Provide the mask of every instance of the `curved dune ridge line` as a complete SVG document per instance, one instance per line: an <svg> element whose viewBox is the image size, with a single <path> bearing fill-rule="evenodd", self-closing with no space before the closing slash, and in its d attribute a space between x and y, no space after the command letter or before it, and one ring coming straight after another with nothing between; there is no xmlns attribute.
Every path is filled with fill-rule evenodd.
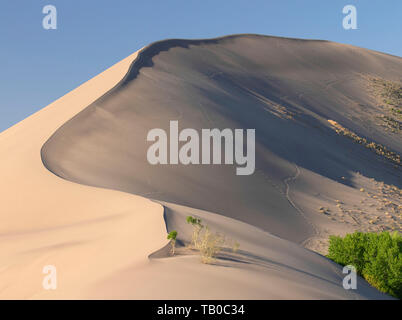
<svg viewBox="0 0 402 320"><path fill-rule="evenodd" d="M319 201L332 201L335 208L335 199L343 199L353 194L356 201L360 195L355 186L359 183L356 173L361 172L363 176L399 186L402 180L401 171L383 163L382 159L346 139L340 139L327 120L333 119L360 136L365 136L400 153L402 146L400 136L390 134L375 123L384 111L371 95L367 78L371 76L397 81L402 78L402 59L361 48L324 41L303 40L254 35L236 35L221 38L202 40L185 40L175 39L156 42L145 49L124 79L114 88L63 125L42 147L42 157L46 167L60 177L83 184L120 190L162 201L213 212L251 224L280 237L299 243L312 242L308 239L327 236L317 235L315 224L323 225L321 229L328 229L328 219L316 216ZM146 140L147 134L152 128L161 128L169 132L169 120L178 120L180 129L193 128L199 132L204 128L256 128L256 171L251 176L236 176L234 166L220 165L165 165L153 166L145 159L150 145ZM288 180L294 173L296 167L300 172L296 179ZM314 177L320 178L318 182L311 184ZM344 224L339 229L345 230L349 227Z"/></svg>
<svg viewBox="0 0 402 320"><path fill-rule="evenodd" d="M147 263L147 255L166 243L162 207L146 199L116 191L93 188L63 180L55 176L44 167L40 155L40 149L49 137L65 122L119 82L127 72L131 63L138 56L136 52L64 96L37 113L4 132L0 136L0 166L1 174L0 191L1 197L0 240L0 298L71 298L83 296L89 284L129 265L141 265ZM58 283L59 289L53 292L44 290L42 286L42 268L46 265L55 265L58 271Z"/></svg>
<svg viewBox="0 0 402 320"><path fill-rule="evenodd" d="M195 198L184 201L171 195L165 199L158 197L158 186L181 183L189 189L188 181L194 172L184 178L176 171L163 177L164 170L148 177L149 171L144 173L140 162L134 161L123 164L123 168L132 168L127 177L135 183L149 187L136 192L124 181L116 184L114 165L119 164L121 152L143 152L144 142L128 146L123 140L113 140L127 129L131 139L137 133L139 140L146 140L136 128L143 129L144 123L152 126L160 122L147 121L142 113L144 105L139 104L134 114L137 121L122 123L120 116L132 118L125 108L125 99L148 99L152 94L139 81L144 77L154 83L159 90L165 90L161 84L172 81L167 72L166 78L155 78L153 72L160 66L154 58L173 49L204 43L220 45L220 41L237 40L237 35L225 38L198 41L172 40L158 42L132 55L22 122L0 134L0 149L3 156L0 160L2 205L0 232L0 298L155 298L253 298L258 299L285 298L319 299L324 298L388 298L359 279L357 291L347 291L342 288L342 273L340 267L321 256L251 225L221 215L224 205L208 211L193 208ZM197 256L188 254L166 259L162 248L167 244L166 231L179 230L179 240L186 241L190 234L184 218L189 214L199 216L213 229L221 231L242 244L239 254L234 256L229 254L216 265L202 265ZM274 216L259 216L243 207L246 216L234 216L247 222L249 213L254 220L248 221L267 230L271 224L278 227L279 233L292 240L300 242L313 235L305 218L296 212L283 192L283 199L277 197L281 192L265 186L262 192L282 203L274 210L267 211ZM274 152L266 150L265 159L270 164L277 162L276 168L279 172L275 178L259 167L261 182L251 191L258 193L263 183L281 181L294 174L292 163L284 161ZM164 104L157 110L159 96L154 90L155 104L151 105L151 117L164 121L174 116L187 119L180 108L169 110ZM58 290L44 291L41 284L43 278L42 267L49 264L57 266ZM162 215L163 206L138 196L108 189L118 189L158 199L165 208L165 222ZM215 120L208 105L198 104L208 122ZM41 160L41 155L46 166L57 175L72 181L105 188L99 189L61 179L47 171ZM98 171L91 171L93 154L98 156ZM79 144L88 156L82 170L82 150ZM183 61L179 55L175 65L180 69ZM128 95L136 84L140 86L134 95ZM252 96L265 100L258 92L252 92ZM105 177L102 172L105 166L111 170ZM298 235L289 235L298 228L302 229ZM191 88L183 87L179 93L184 94ZM280 38L272 38L277 45L281 45ZM111 102L113 108L109 109L103 105ZM117 147L115 154L108 143ZM257 36L240 36L247 40ZM200 190L189 188L194 195ZM98 143L99 149L91 145L94 141ZM215 202L205 197L204 202ZM101 153L112 155L104 158ZM95 123L89 115L95 115ZM113 185L105 183L109 178ZM245 184L249 187L249 181L243 180ZM179 78L180 73L172 73ZM286 223L290 231L286 232Z"/></svg>

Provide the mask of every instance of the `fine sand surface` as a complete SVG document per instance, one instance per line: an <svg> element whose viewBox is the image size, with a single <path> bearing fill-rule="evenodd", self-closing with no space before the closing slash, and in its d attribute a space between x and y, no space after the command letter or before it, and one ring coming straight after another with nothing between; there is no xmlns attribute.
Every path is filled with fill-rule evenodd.
<svg viewBox="0 0 402 320"><path fill-rule="evenodd" d="M60 177L83 184L114 189L221 214L259 227L282 238L307 245L322 252L311 239L327 239L330 231L343 232L358 228L366 229L371 219L360 219L360 226L353 226L354 220L343 222L336 200L343 202L342 208L354 207L364 200L360 188L368 189L365 181L369 178L402 188L402 171L367 149L344 137L337 134L328 120L336 121L359 135L386 146L398 153L402 153L401 134L393 134L376 124L377 118L385 112L369 90L368 76L397 81L402 80L402 59L396 57L351 46L324 41L311 41L249 35L242 35L202 41L170 40L155 43L144 50L121 83L61 127L42 148L42 155L45 166ZM146 141L147 133L154 128L162 128L169 132L169 120L178 120L179 129L193 128L199 131L203 128L256 128L256 172L251 176L236 176L234 165L150 165L146 158L147 150L152 143ZM388 227L400 229L401 217L395 213L395 224L387 222ZM320 206L333 208L330 214L320 214ZM353 209L365 212L369 208L362 206ZM400 196L393 200L402 206Z"/></svg>
<svg viewBox="0 0 402 320"><path fill-rule="evenodd" d="M163 208L149 200L120 192L89 187L58 178L44 167L40 155L40 150L48 138L65 122L119 82L127 72L131 62L137 57L135 53L61 98L42 110L0 134L0 170L1 174L0 191L1 196L0 227L0 299L30 299L87 297L84 292L100 279L115 273L128 266L140 266L148 263L147 254L166 244L165 226L163 220ZM45 291L42 286L43 277L42 270L45 265L53 265L57 267L58 289L54 291Z"/></svg>
<svg viewBox="0 0 402 320"><path fill-rule="evenodd" d="M342 268L303 246L324 254L328 235L366 229L376 231L375 226L353 212L359 210L370 216L378 214L366 198L373 196L378 184L401 186L401 170L365 148L335 133L328 120L334 120L358 134L401 153L401 135L388 133L373 122L382 111L368 90L367 77L372 76L394 81L402 81L402 59L360 48L323 41L312 41L249 35L241 35L209 40L167 40L154 43L125 59L29 118L0 134L0 190L2 197L0 216L0 298L49 299L63 298L158 299L188 298L321 299L377 299L388 298L359 278L357 291L344 290L342 286ZM179 128L256 128L256 172L250 176L235 176L235 166L224 165L198 166L152 166L147 161L147 132L154 127L168 130L169 120L179 120ZM235 254L227 247L213 265L202 264L195 252L185 247L189 240L191 229L185 222L186 215L198 216L213 229L240 243L240 250ZM53 264L57 268L58 289L46 291L42 287L42 267ZM166 236L171 229L179 232L177 256L169 257ZM400 220L387 221L384 217L377 226L400 228ZM400 204L400 195L385 191L388 199ZM316 210L322 205L327 209L325 215Z"/></svg>

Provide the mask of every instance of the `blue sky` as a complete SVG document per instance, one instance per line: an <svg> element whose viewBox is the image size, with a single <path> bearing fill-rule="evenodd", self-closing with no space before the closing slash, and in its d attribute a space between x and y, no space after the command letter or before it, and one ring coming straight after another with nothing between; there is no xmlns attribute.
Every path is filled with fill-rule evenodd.
<svg viewBox="0 0 402 320"><path fill-rule="evenodd" d="M0 8L0 131L4 130L45 106L143 46L157 40L168 38L206 38L237 33L255 33L290 37L331 40L402 56L402 1L398 0L233 0L116 0L112 1L96 0L1 0ZM357 7L358 30L344 30L342 26L343 7L349 3ZM57 30L45 30L42 26L42 8L49 3L57 8Z"/></svg>

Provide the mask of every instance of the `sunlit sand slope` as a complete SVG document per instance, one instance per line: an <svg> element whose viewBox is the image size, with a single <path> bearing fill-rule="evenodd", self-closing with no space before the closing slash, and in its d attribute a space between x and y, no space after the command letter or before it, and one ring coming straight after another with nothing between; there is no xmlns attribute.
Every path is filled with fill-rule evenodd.
<svg viewBox="0 0 402 320"><path fill-rule="evenodd" d="M342 288L342 268L320 255L302 247L319 236L323 228L341 233L352 228L345 223L328 223L322 215L313 214L310 204L347 194L357 200L355 171L359 171L365 179L372 178L396 185L400 184L400 170L373 153L336 134L327 119L331 119L400 153L400 137L371 124L369 120L381 111L365 88L367 74L396 81L401 78L401 59L367 50L321 41L308 41L249 35L242 35L202 41L170 40L154 43L132 55L22 122L0 134L0 192L2 197L0 216L0 298L47 299L67 298L156 299L254 298L259 299L389 299L359 278L356 292ZM234 166L151 166L146 160L146 133L153 128L168 128L169 120L178 120L180 128L256 128L256 172L250 176L236 176ZM187 215L199 216L211 228L240 243L240 249L236 254L226 247L213 264L202 264L198 255L186 247L192 229L184 222ZM42 268L50 264L57 268L57 290L44 290ZM179 231L177 255L170 258L166 233L173 230Z"/></svg>
<svg viewBox="0 0 402 320"><path fill-rule="evenodd" d="M0 299L68 298L78 297L78 292L84 292L105 276L109 276L125 267L146 264L148 254L166 244L165 229L162 206L143 198L115 191L84 186L61 179L47 170L41 161L40 150L48 138L65 122L119 82L127 72L131 63L137 57L135 53L61 98L42 110L0 134L0 193L1 197L0 212ZM42 283L45 276L42 272L45 265L55 265L57 272L58 290L44 290Z"/></svg>

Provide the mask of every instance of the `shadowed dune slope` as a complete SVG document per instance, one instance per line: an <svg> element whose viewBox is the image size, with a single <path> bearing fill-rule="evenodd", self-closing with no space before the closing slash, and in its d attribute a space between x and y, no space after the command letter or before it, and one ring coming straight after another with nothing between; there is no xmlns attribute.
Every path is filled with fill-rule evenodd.
<svg viewBox="0 0 402 320"><path fill-rule="evenodd" d="M400 135L392 134L372 123L382 110L367 90L367 74L396 81L401 79L401 59L367 50L321 41L308 41L249 35L242 35L202 41L172 40L157 42L131 55L26 119L0 134L0 222L0 299L7 299L136 299L208 299L219 298L292 299L390 299L359 278L357 290L344 290L342 268L324 257L293 243L317 238L316 231L318 224L330 229L328 216L307 211L325 201L357 199L363 194L355 185L358 178L365 183L370 177L400 186L400 171L370 151L341 136L336 135L327 120L331 119L361 135L401 152ZM146 159L148 130L156 127L167 129L170 120L178 120L181 128L256 128L256 173L250 176L236 176L234 166L150 166ZM234 253L226 246L212 265L201 264L195 252L183 246L190 241L191 227L184 221L187 215L199 216L209 227L240 243L240 250ZM50 265L57 267L57 290L45 290L43 267ZM166 232L179 231L177 256L168 258ZM351 226L339 222L339 234ZM354 175L358 169L365 177Z"/></svg>
<svg viewBox="0 0 402 320"><path fill-rule="evenodd" d="M351 172L358 171L365 175L390 184L401 185L401 171L368 150L335 133L327 120L332 119L358 134L401 153L402 149L401 135L392 135L373 123L382 111L370 93L367 77L371 76L396 81L402 80L402 59L396 57L351 46L323 41L298 40L252 35L240 35L208 40L168 40L155 43L142 50L123 80L111 90L63 125L42 147L42 160L47 168L60 177L83 184L114 189L216 213L251 224L287 240L300 242L314 235L314 228L287 199L284 180L296 175L297 166L344 184L340 177L349 177ZM249 176L235 176L235 166L221 165L150 165L146 158L147 150L151 143L146 141L148 131L154 128L163 128L168 132L169 120L179 120L179 129L226 128L256 128L256 172Z"/></svg>
<svg viewBox="0 0 402 320"><path fill-rule="evenodd" d="M342 285L344 274L338 265L314 252L303 248L289 241L281 239L250 225L213 213L164 202L160 203L165 207L165 218L167 231L178 230L178 235L176 253L174 257L170 257L170 243L151 255L148 267L141 269L128 268L101 281L88 293L92 297L102 299L114 298L171 299L223 299L389 299L390 297L376 290L360 277L357 277L357 290L345 290ZM219 254L218 259L208 265L201 263L199 255L185 246L191 241L192 228L185 222L188 215L197 216L211 229L225 235L227 244ZM239 251L233 252L229 243L235 239L241 244Z"/></svg>

